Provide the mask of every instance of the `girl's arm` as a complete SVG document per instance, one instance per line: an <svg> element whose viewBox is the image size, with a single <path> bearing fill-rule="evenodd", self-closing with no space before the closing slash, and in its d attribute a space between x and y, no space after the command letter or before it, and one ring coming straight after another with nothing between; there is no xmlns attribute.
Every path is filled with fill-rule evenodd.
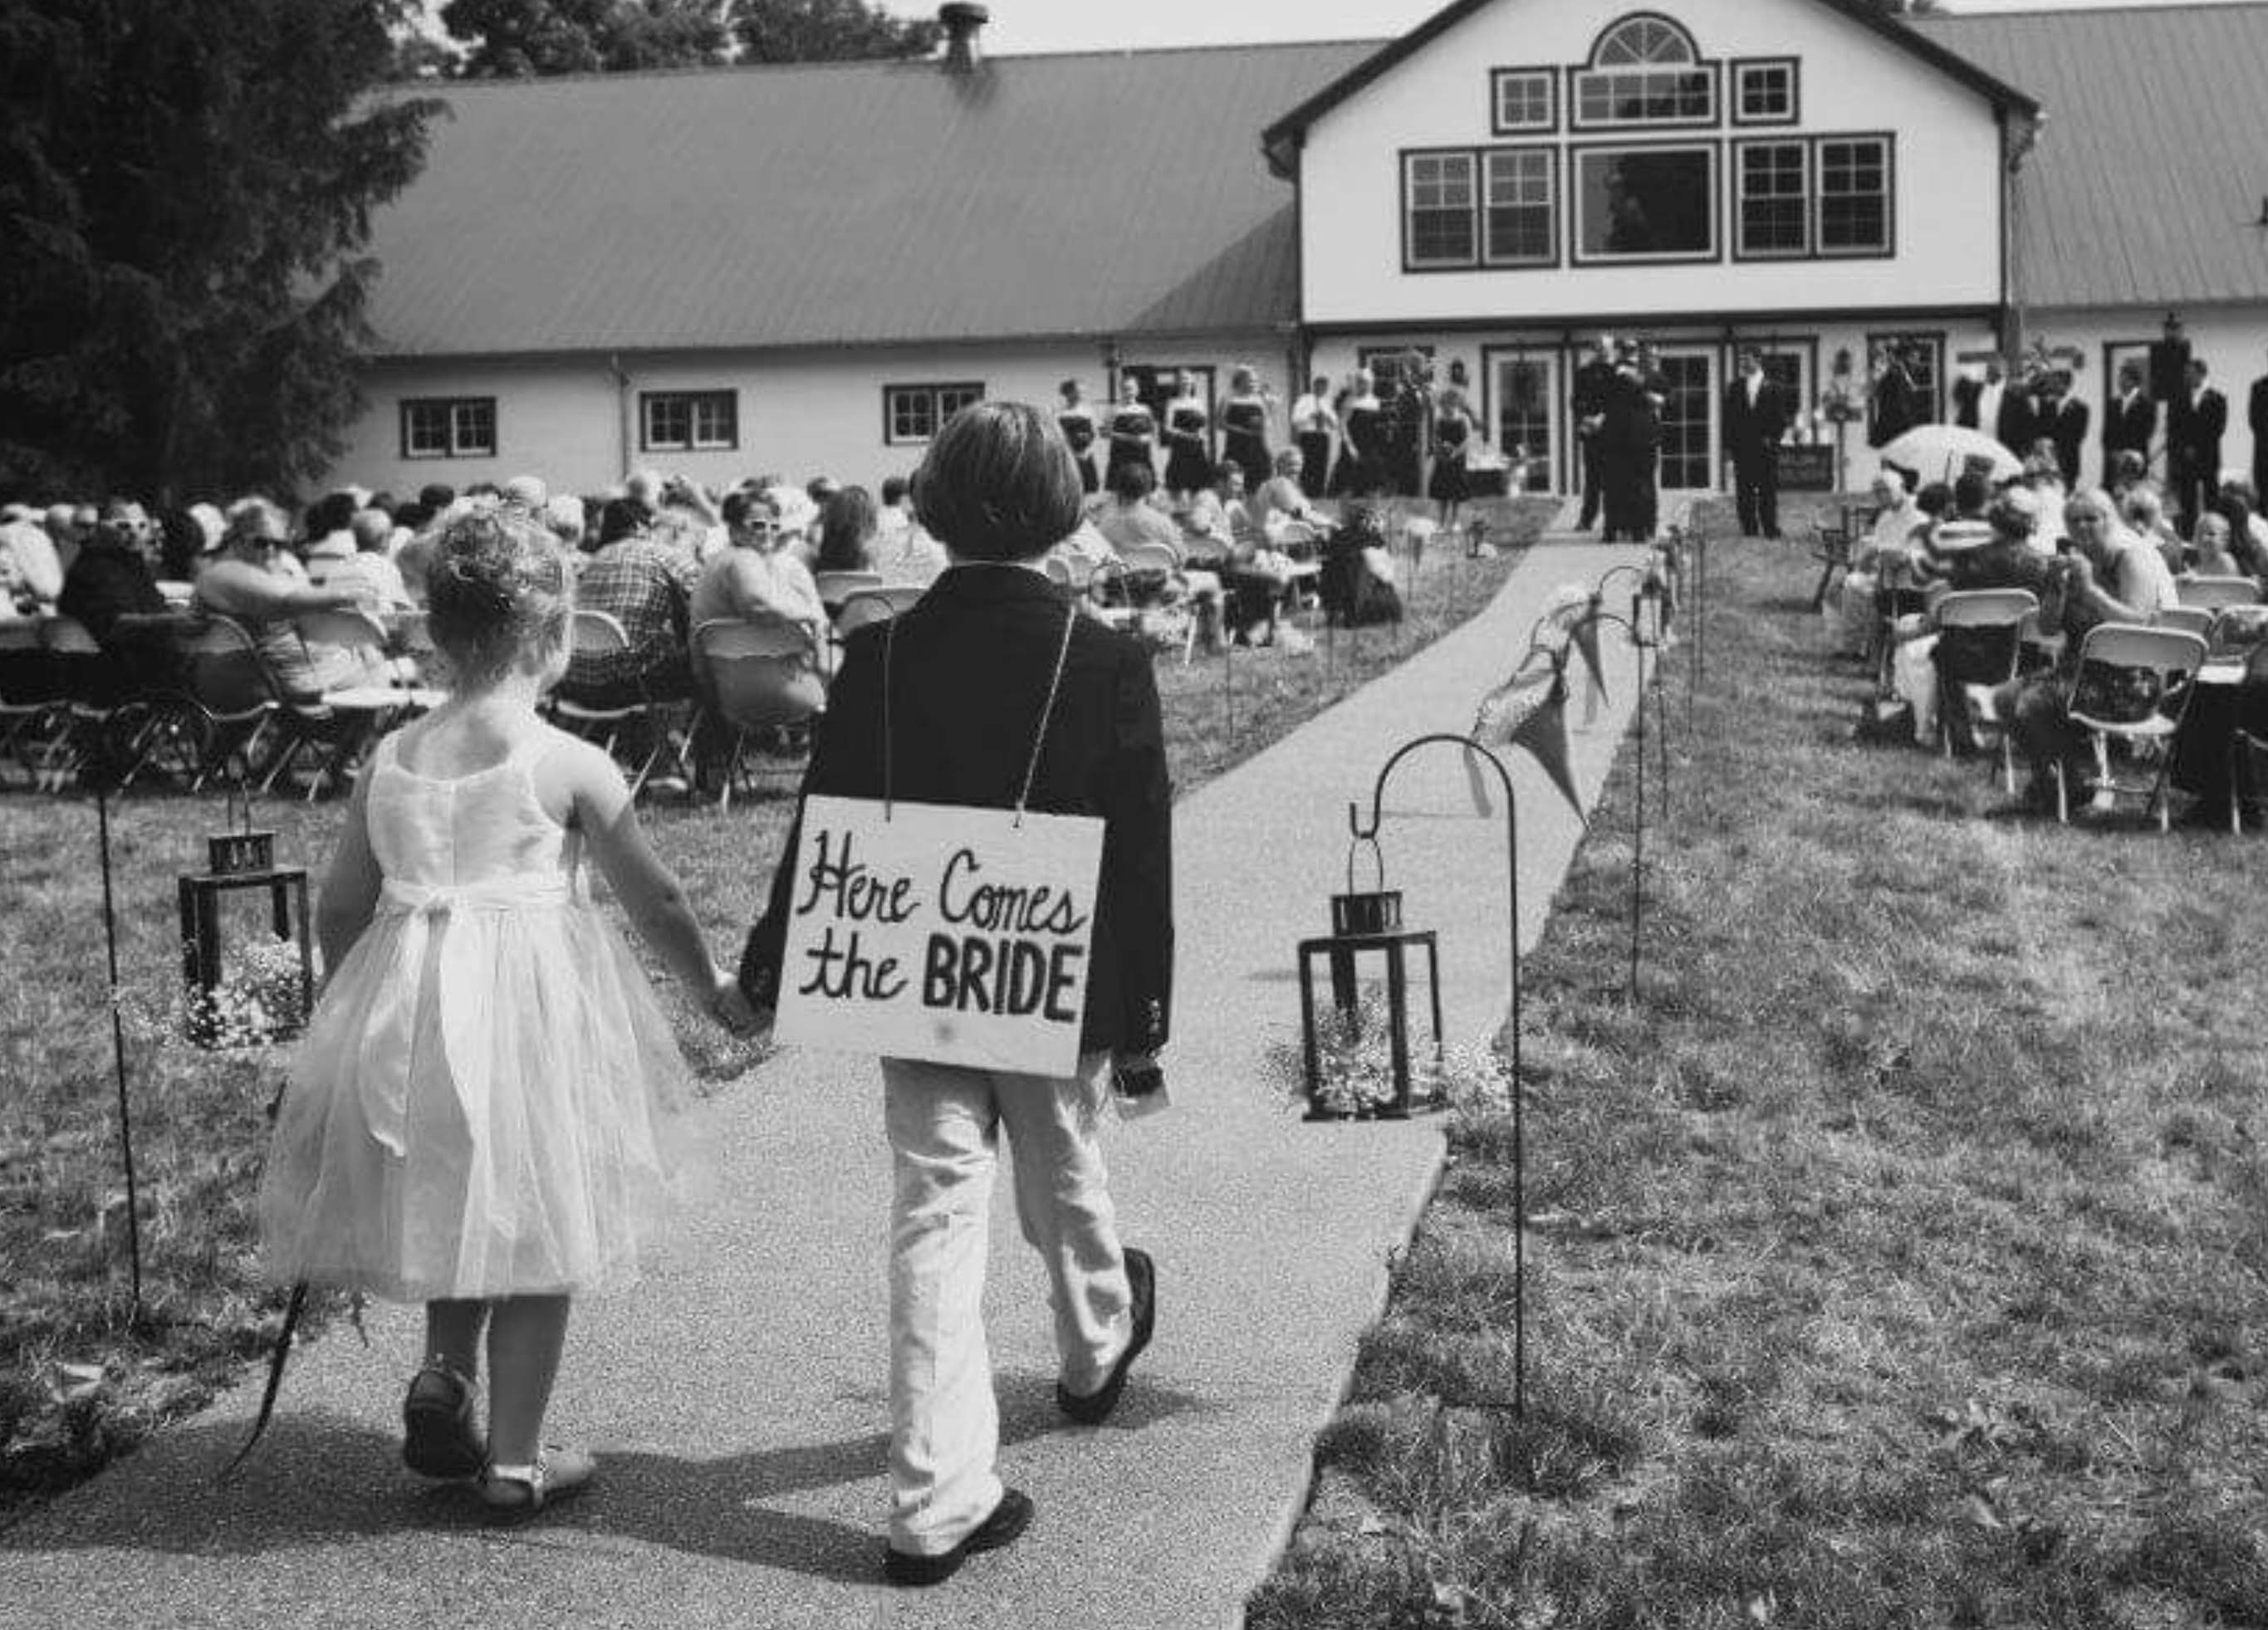
<svg viewBox="0 0 2268 1630"><path fill-rule="evenodd" d="M383 877L370 845L367 829L368 774L367 770L355 783L339 844L335 851L319 897L314 925L326 983L372 919Z"/></svg>
<svg viewBox="0 0 2268 1630"><path fill-rule="evenodd" d="M595 863L643 938L662 956L674 975L712 1006L725 985L680 882L653 851L636 818L630 789L614 765L596 751L552 755L568 767L576 822L590 846Z"/></svg>

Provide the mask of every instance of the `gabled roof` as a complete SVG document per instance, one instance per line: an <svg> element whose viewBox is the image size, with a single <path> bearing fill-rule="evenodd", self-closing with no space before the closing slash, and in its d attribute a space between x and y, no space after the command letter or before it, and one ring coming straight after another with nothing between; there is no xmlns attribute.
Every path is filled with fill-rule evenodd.
<svg viewBox="0 0 2268 1630"><path fill-rule="evenodd" d="M991 58L971 75L951 75L934 61L796 65L420 86L450 110L434 121L425 173L375 220L371 251L383 265L372 312L380 356L482 356L1246 332L1289 326L1298 312L1295 200L1254 151L1256 123L1372 48L1363 42Z"/></svg>
<svg viewBox="0 0 2268 1630"><path fill-rule="evenodd" d="M2021 296L2032 306L2170 305L2268 300L2268 114L2261 111L2268 77L2268 4L2217 4L1916 18L1926 36L1994 71L2021 76L2049 109L2036 150L2023 161L2016 253Z"/></svg>
<svg viewBox="0 0 2268 1630"><path fill-rule="evenodd" d="M1293 172L1292 155L1307 128L1324 114L1471 15L1498 0L1454 0L1408 33L1385 45L1296 106L1263 131L1262 142L1273 170L1288 178ZM1859 0L1815 0L1893 42L1933 67L1975 90L1997 106L2033 115L2039 106L2029 96L1960 55Z"/></svg>

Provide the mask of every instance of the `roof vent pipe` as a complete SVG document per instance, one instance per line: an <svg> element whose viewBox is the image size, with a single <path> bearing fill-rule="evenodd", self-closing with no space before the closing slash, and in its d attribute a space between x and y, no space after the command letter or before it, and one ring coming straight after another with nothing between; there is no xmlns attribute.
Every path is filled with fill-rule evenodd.
<svg viewBox="0 0 2268 1630"><path fill-rule="evenodd" d="M979 33L990 17L987 7L962 0L951 0L939 8L938 19L947 38L944 66L949 73L968 73L973 71L979 62Z"/></svg>

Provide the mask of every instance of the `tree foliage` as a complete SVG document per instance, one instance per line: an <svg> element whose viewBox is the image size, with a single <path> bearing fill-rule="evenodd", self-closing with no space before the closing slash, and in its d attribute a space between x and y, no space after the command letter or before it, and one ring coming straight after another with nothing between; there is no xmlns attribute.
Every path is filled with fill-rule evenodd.
<svg viewBox="0 0 2268 1630"><path fill-rule="evenodd" d="M702 65L733 59L772 62L895 57L924 54L935 44L939 30L933 18L901 18L866 0L449 0L439 13L443 26L465 49L460 71L468 77L522 77Z"/></svg>
<svg viewBox="0 0 2268 1630"><path fill-rule="evenodd" d="M356 379L376 264L364 255L372 210L408 185L422 165L430 103L364 97L386 71L411 0L11 0L0 10L0 225L11 245L0 314L0 484L36 494L86 495L114 490L164 498L300 484L335 458L360 400Z"/></svg>
<svg viewBox="0 0 2268 1630"><path fill-rule="evenodd" d="M511 77L688 66L723 60L732 39L713 0L448 0L439 16L449 34L467 46L460 71L471 77Z"/></svg>
<svg viewBox="0 0 2268 1630"><path fill-rule="evenodd" d="M935 45L940 30L933 18L899 18L865 0L735 0L731 8L733 32L747 61L768 62L906 57L924 54Z"/></svg>

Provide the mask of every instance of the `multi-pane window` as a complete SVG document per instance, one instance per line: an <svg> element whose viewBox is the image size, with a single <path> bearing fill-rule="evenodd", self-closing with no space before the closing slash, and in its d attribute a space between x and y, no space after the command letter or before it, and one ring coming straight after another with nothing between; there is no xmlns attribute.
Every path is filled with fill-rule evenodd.
<svg viewBox="0 0 2268 1630"><path fill-rule="evenodd" d="M1596 128L1638 124L1713 124L1716 117L1716 74L1700 63L1690 35L1667 18L1642 13L1618 22L1601 36L1593 52L1590 67L1575 76L1574 112L1576 128Z"/></svg>
<svg viewBox="0 0 2268 1630"><path fill-rule="evenodd" d="M1889 144L1887 137L1824 138L1818 143L1818 250L1824 255L1886 253L1890 250Z"/></svg>
<svg viewBox="0 0 2268 1630"><path fill-rule="evenodd" d="M496 399L490 397L404 399L401 405L402 456L406 459L492 457L496 452Z"/></svg>
<svg viewBox="0 0 2268 1630"><path fill-rule="evenodd" d="M1654 144L1620 149L1585 149L1575 152L1572 175L1575 210L1573 238L1577 262L1619 260L1708 260L1717 256L1717 145L1708 143L1675 146Z"/></svg>
<svg viewBox="0 0 2268 1630"><path fill-rule="evenodd" d="M1472 265L1476 261L1476 158L1470 151L1411 153L1405 158L1405 261L1413 268Z"/></svg>
<svg viewBox="0 0 2268 1630"><path fill-rule="evenodd" d="M980 383L885 385L883 394L886 441L890 444L917 443L929 441L953 415L968 405L984 400L984 386Z"/></svg>
<svg viewBox="0 0 2268 1630"><path fill-rule="evenodd" d="M1498 135L1552 131L1557 124L1555 101L1556 71L1547 69L1496 70L1492 76L1494 104L1493 129Z"/></svg>
<svg viewBox="0 0 2268 1630"><path fill-rule="evenodd" d="M1737 124L1793 123L1797 118L1796 64L1793 60L1778 59L1734 63L1734 69L1733 117Z"/></svg>
<svg viewBox="0 0 2268 1630"><path fill-rule="evenodd" d="M1484 257L1489 264L1551 264L1556 261L1554 154L1550 148L1494 149L1484 154L1486 192Z"/></svg>
<svg viewBox="0 0 2268 1630"><path fill-rule="evenodd" d="M1736 254L1742 258L1802 257L1810 252L1809 217L1808 145L1801 141L1736 143L1738 197Z"/></svg>
<svg viewBox="0 0 2268 1630"><path fill-rule="evenodd" d="M738 445L736 393L723 391L641 393L641 446L645 451L731 450Z"/></svg>

